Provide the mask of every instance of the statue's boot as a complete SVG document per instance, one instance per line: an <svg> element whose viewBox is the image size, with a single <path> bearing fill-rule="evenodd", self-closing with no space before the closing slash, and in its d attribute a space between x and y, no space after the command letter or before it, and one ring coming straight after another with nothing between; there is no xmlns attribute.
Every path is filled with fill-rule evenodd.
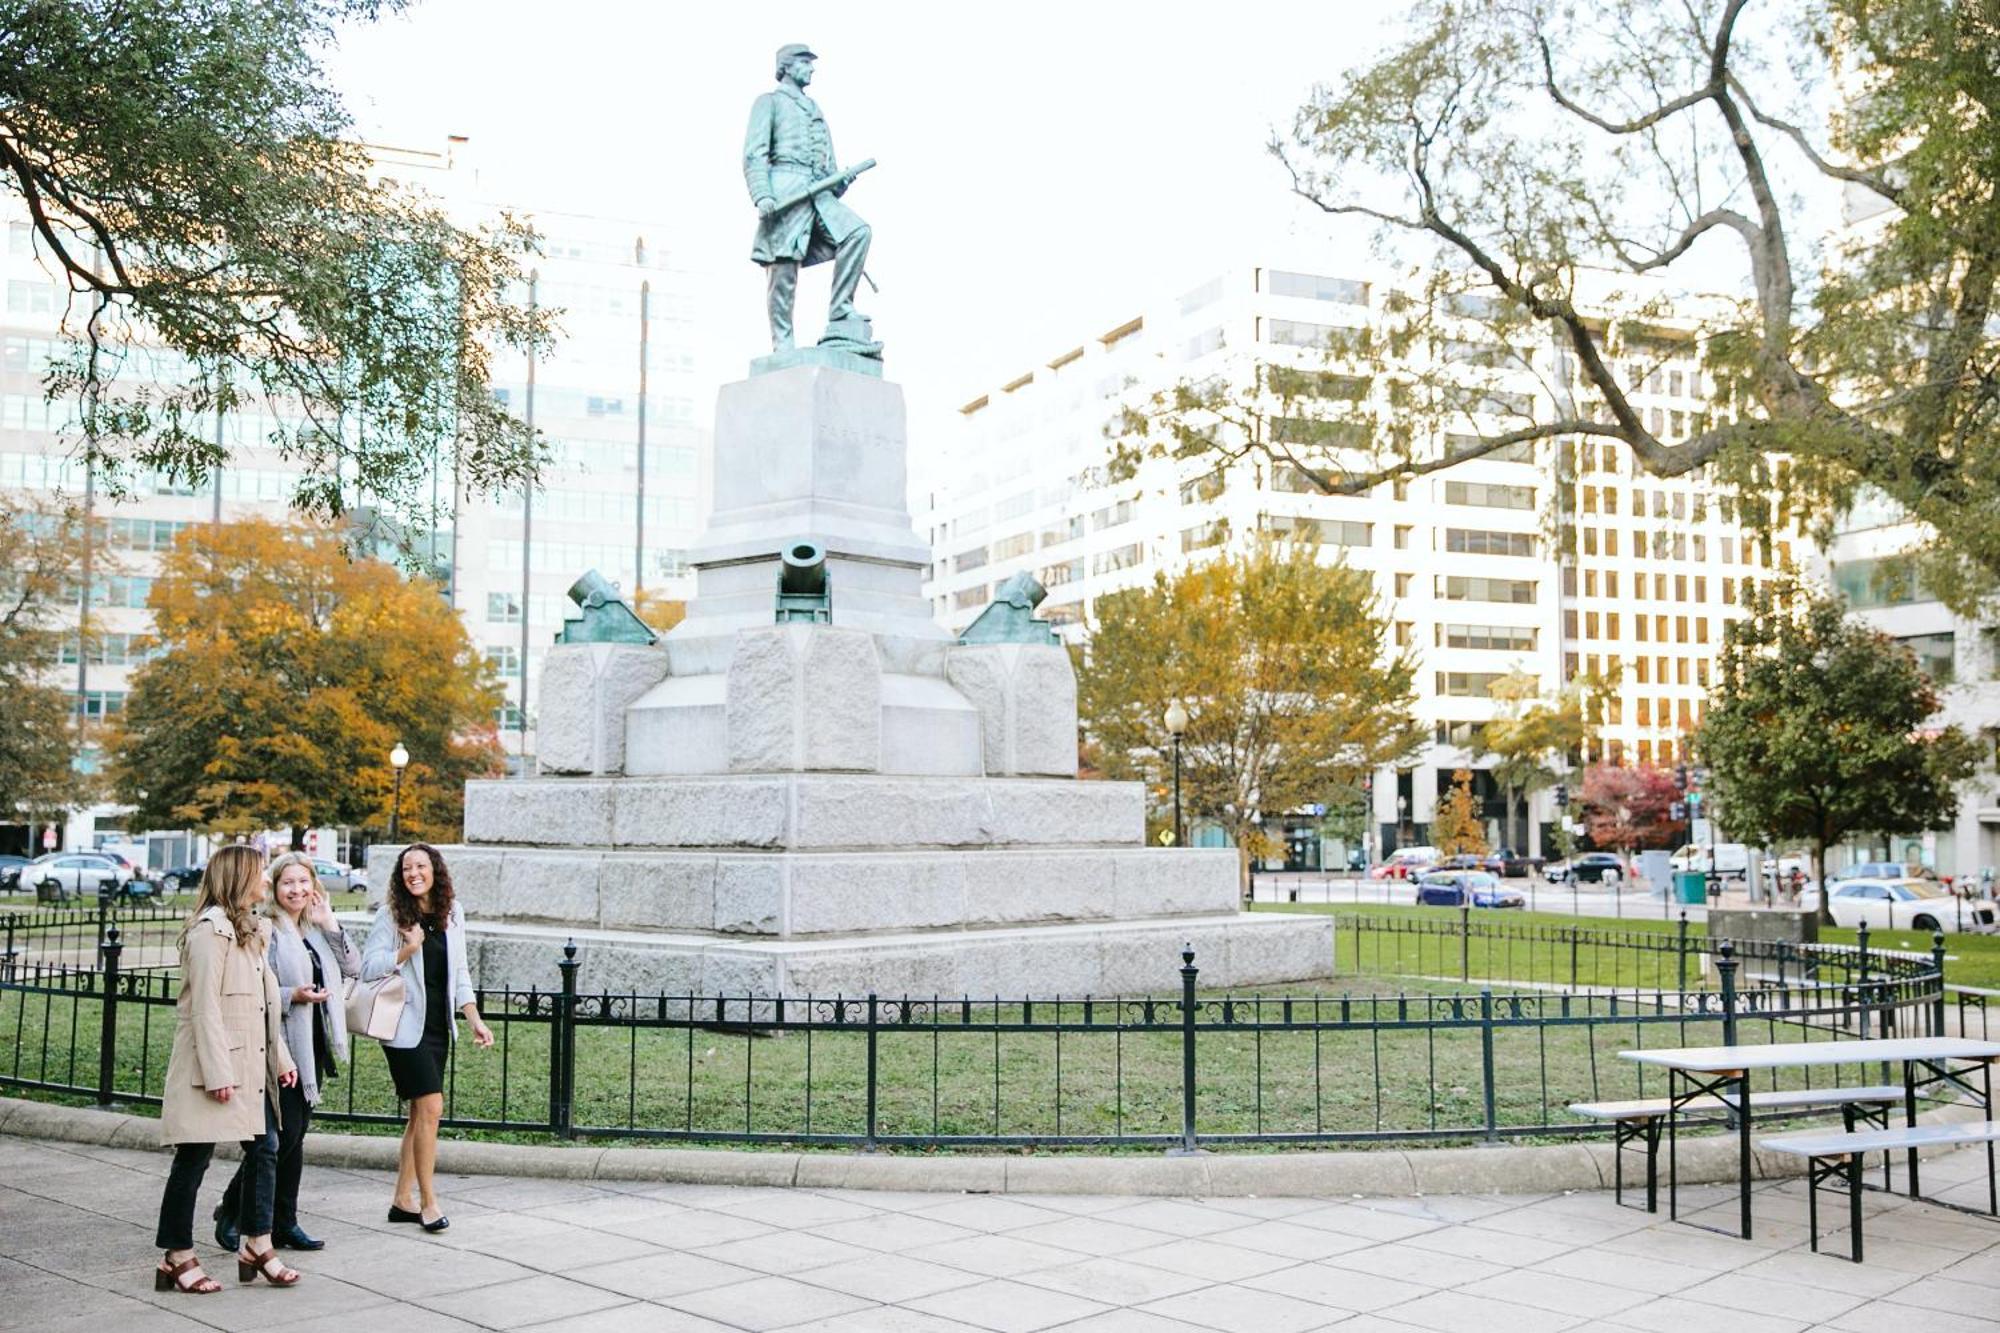
<svg viewBox="0 0 2000 1333"><path fill-rule="evenodd" d="M833 261L834 267L829 322L834 325L855 318L854 298L863 274L872 236L870 228L864 223L838 244Z"/></svg>

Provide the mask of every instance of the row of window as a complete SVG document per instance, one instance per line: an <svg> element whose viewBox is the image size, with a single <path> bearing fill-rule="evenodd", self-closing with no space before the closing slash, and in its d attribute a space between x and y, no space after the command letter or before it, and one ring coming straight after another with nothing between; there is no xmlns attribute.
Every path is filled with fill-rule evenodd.
<svg viewBox="0 0 2000 1333"><path fill-rule="evenodd" d="M88 658L91 665L122 666L141 664L159 655L160 649L150 641L149 636L129 633L99 633L96 637ZM77 642L73 637L62 640L57 659L61 665L76 665L78 660Z"/></svg>
<svg viewBox="0 0 2000 1333"><path fill-rule="evenodd" d="M529 562L532 572L555 572L575 576L591 568L620 583L630 582L635 569L634 548L630 543L586 543L534 540ZM672 578L688 573L687 551L668 548L647 550L648 578ZM498 540L487 543L487 569L511 573L521 569L523 560L522 542L515 540Z"/></svg>
<svg viewBox="0 0 2000 1333"><path fill-rule="evenodd" d="M1631 620L1636 642L1666 642L1706 644L1710 642L1710 623L1707 617L1682 615L1672 616L1633 614ZM1564 614L1565 638L1618 642L1622 638L1620 613L1565 609Z"/></svg>

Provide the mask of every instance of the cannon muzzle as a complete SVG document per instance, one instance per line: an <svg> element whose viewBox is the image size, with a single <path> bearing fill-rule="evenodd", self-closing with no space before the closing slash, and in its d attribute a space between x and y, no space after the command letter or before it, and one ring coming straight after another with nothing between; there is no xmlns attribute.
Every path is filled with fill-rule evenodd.
<svg viewBox="0 0 2000 1333"><path fill-rule="evenodd" d="M783 567L780 576L780 591L786 595L801 596L824 596L827 590L827 575L824 549L816 543L809 541L799 541L787 545L782 554Z"/></svg>

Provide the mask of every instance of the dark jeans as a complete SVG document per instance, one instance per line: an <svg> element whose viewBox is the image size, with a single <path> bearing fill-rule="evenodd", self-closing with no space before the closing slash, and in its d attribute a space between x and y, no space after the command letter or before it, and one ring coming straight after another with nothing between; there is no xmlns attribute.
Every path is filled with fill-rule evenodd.
<svg viewBox="0 0 2000 1333"><path fill-rule="evenodd" d="M213 1143L185 1143L177 1145L161 1202L155 1245L164 1250L193 1249L193 1227L197 1193L213 1154ZM250 1186L238 1192L237 1226L243 1235L265 1234L271 1230L277 1153L277 1129L271 1104L266 1098L264 1134L241 1143Z"/></svg>
<svg viewBox="0 0 2000 1333"><path fill-rule="evenodd" d="M269 1214L273 1229L284 1230L297 1224L297 1204L303 1164L303 1141L309 1125L310 1111L301 1088L296 1086L279 1089L280 1126L277 1132L275 1179L272 1205ZM229 1184L215 1214L218 1218L241 1214L241 1202L246 1174L250 1173L251 1159L246 1154ZM261 1234L245 1230L244 1234Z"/></svg>

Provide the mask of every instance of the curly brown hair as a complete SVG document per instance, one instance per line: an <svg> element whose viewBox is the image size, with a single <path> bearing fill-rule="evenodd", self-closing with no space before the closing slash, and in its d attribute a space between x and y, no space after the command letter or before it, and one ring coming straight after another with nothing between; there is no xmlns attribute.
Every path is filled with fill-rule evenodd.
<svg viewBox="0 0 2000 1333"><path fill-rule="evenodd" d="M407 846L398 854L389 879L387 901L397 927L404 929L426 922L436 929L443 929L449 919L454 900L452 881L443 857L434 846L423 843L414 843ZM404 860L413 852L422 852L428 857L432 874L432 887L421 901L405 887L403 879Z"/></svg>

